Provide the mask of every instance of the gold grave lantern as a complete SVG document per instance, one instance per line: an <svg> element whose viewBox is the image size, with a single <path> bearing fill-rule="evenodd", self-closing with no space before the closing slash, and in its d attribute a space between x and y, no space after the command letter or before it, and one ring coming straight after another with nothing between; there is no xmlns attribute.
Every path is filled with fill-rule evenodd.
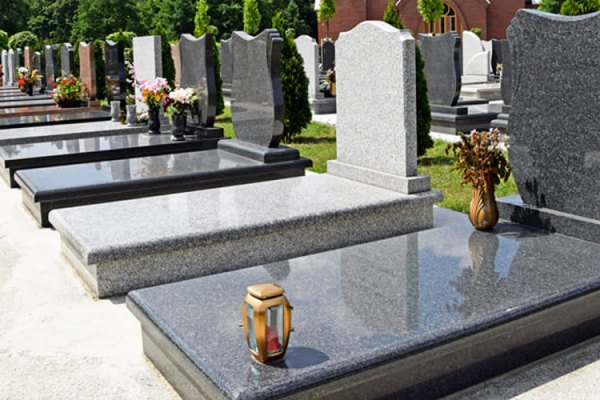
<svg viewBox="0 0 600 400"><path fill-rule="evenodd" d="M277 360L283 357L288 345L289 335L293 330L291 326L291 314L292 308L284 294L284 289L274 283L264 283L247 287L247 294L242 304L243 328L250 351L254 359L263 363Z"/></svg>

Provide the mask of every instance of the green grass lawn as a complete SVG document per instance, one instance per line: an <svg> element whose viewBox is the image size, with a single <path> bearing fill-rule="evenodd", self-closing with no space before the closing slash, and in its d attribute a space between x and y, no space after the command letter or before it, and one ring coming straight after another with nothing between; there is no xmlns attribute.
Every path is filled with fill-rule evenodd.
<svg viewBox="0 0 600 400"><path fill-rule="evenodd" d="M418 160L418 173L431 176L433 188L440 191L445 199L437 205L465 213L467 213L471 196L471 187L460 185L460 172L454 168L454 157L445 155L446 143L436 140L433 147L429 149L425 155ZM326 172L326 161L336 158L335 127L320 123L313 122L296 137L292 143L284 144L298 149L303 157L310 158L313 162L313 167L308 170L320 173ZM495 194L497 198L519 193L512 177L507 182L497 185ZM225 136L234 137L233 127L231 121L230 110L227 106L225 113L217 118L216 125L225 128Z"/></svg>

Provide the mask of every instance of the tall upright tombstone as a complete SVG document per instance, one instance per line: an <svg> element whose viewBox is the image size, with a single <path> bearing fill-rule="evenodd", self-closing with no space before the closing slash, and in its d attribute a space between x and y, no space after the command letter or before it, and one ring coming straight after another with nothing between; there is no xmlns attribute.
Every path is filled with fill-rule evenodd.
<svg viewBox="0 0 600 400"><path fill-rule="evenodd" d="M181 83L181 65L180 50L179 43L175 43L177 44L170 44L171 49L171 53L174 65L175 71L175 85L176 87L180 87Z"/></svg>
<svg viewBox="0 0 600 400"><path fill-rule="evenodd" d="M17 62L16 64L16 55L14 50L9 48L8 53L8 61L7 65L8 67L6 73L8 81L8 85L13 87L16 83L15 76Z"/></svg>
<svg viewBox="0 0 600 400"><path fill-rule="evenodd" d="M327 71L334 68L336 55L335 54L335 42L329 40L325 40L322 45L322 64L321 68L323 72Z"/></svg>
<svg viewBox="0 0 600 400"><path fill-rule="evenodd" d="M214 126L217 103L217 90L213 56L211 47L212 35L208 33L198 38L188 34L181 35L179 46L181 65L181 78L180 87L185 88L191 88L195 90L199 100L191 110L192 118L186 126L186 135L198 135L206 137L223 137L223 129Z"/></svg>
<svg viewBox="0 0 600 400"><path fill-rule="evenodd" d="M56 45L52 44L53 45L46 45L45 48L46 79L47 83L47 90L52 91L54 87L54 83L57 81L60 76L59 63L58 51Z"/></svg>
<svg viewBox="0 0 600 400"><path fill-rule="evenodd" d="M327 169L330 174L407 194L430 191L430 178L417 175L416 87L415 40L407 29L401 31L381 21L367 21L360 24L351 31L341 34L336 43L337 49L336 73L339 83L337 89L337 160L328 161ZM364 76L378 76L387 78L370 80Z"/></svg>
<svg viewBox="0 0 600 400"><path fill-rule="evenodd" d="M318 114L331 113L335 113L336 109L336 103L334 97L326 99L320 89L319 53L319 48L316 40L309 36L305 35L300 35L295 41L297 49L303 60L304 71L308 78L309 82L309 100L313 113Z"/></svg>
<svg viewBox="0 0 600 400"><path fill-rule="evenodd" d="M114 101L120 101L123 108L124 107L126 98L126 74L125 67L124 46L124 42L114 42L108 39L105 43L106 76L107 96L109 102Z"/></svg>
<svg viewBox="0 0 600 400"><path fill-rule="evenodd" d="M62 76L69 76L73 72L74 58L74 49L71 43L63 43L61 49L61 72Z"/></svg>
<svg viewBox="0 0 600 400"><path fill-rule="evenodd" d="M502 111L498 116L497 119L492 120L491 125L492 127L497 129L504 133L506 133L512 101L512 61L510 51L510 45L508 40L499 40L497 46L500 48L499 52L501 55L502 72L500 76L501 86L501 93L503 102Z"/></svg>
<svg viewBox="0 0 600 400"><path fill-rule="evenodd" d="M469 76L479 76L481 80L486 80L491 70L490 64L491 62L491 54L485 49L479 36L470 31L464 30L462 38L462 75Z"/></svg>
<svg viewBox="0 0 600 400"><path fill-rule="evenodd" d="M96 100L97 88L95 60L95 50L93 42L86 43L84 42L80 42L78 52L79 50L80 77L84 85L86 86L90 100Z"/></svg>
<svg viewBox="0 0 600 400"><path fill-rule="evenodd" d="M44 93L46 84L41 60L42 60L41 53L36 51L37 52L33 52L32 60L31 65L32 70L37 70L40 77L40 80L35 83L35 89L40 93Z"/></svg>
<svg viewBox="0 0 600 400"><path fill-rule="evenodd" d="M507 31L510 48L512 72L512 105L508 126L510 138L509 156L514 177L520 195L499 200L501 217L547 229L593 242L600 243L600 155L600 120L598 116L598 96L600 92L600 76L596 60L600 59L600 40L589 32L600 32L600 12L576 17L567 17L523 9L518 11Z"/></svg>
<svg viewBox="0 0 600 400"><path fill-rule="evenodd" d="M16 51L16 67L17 69L22 66L24 66L24 60L23 51L21 48L17 48Z"/></svg>
<svg viewBox="0 0 600 400"><path fill-rule="evenodd" d="M7 75L8 67L8 52L6 49L2 49L1 53L1 57L0 61L2 65L3 71L2 69L3 77L2 75L3 86L10 86L8 82L8 73Z"/></svg>
<svg viewBox="0 0 600 400"><path fill-rule="evenodd" d="M163 77L162 57L161 46L161 36L143 36L143 37L133 37L133 60L135 67L136 80L139 82L144 81L152 81L159 77ZM136 84L136 111L139 113L147 111L147 107L143 101L138 99L139 95L139 89Z"/></svg>
<svg viewBox="0 0 600 400"><path fill-rule="evenodd" d="M30 72L34 69L32 63L33 65L33 50L31 47L27 46L24 49L24 67L26 67Z"/></svg>
<svg viewBox="0 0 600 400"><path fill-rule="evenodd" d="M222 89L224 94L230 94L231 92L232 79L233 69L233 61L231 51L231 39L226 40L220 40L220 70L222 81Z"/></svg>

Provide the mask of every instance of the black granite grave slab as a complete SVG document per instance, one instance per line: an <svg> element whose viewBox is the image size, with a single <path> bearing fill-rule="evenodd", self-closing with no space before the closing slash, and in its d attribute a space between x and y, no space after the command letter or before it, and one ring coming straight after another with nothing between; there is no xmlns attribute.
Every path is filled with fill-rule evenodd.
<svg viewBox="0 0 600 400"><path fill-rule="evenodd" d="M54 101L47 96L32 96L32 98L20 98L19 100L15 100L7 102L0 102L0 109L4 109L25 107L29 108L42 107L53 106L55 105Z"/></svg>
<svg viewBox="0 0 600 400"><path fill-rule="evenodd" d="M3 107L7 107L11 106L11 103L20 102L32 102L30 103L39 102L45 102L43 103L50 102L54 102L48 94L34 94L33 96L21 95L17 95L0 97L0 105Z"/></svg>
<svg viewBox="0 0 600 400"><path fill-rule="evenodd" d="M157 135L131 134L129 135L120 135L102 136L94 138L86 138L1 146L0 151L0 175L13 187L18 187L13 177L17 170L43 167L74 164L148 155L163 154L205 149L216 148L218 139L207 139L189 140L182 142L173 142L168 135ZM55 179L63 179L58 174Z"/></svg>
<svg viewBox="0 0 600 400"><path fill-rule="evenodd" d="M207 150L164 155L158 155L136 158L45 168L30 169L17 172L16 179L21 188L24 204L41 226L49 226L48 219L49 212L54 209L174 193L284 178L304 175L304 169L312 165L310 160L302 158L283 162L267 164L220 150Z"/></svg>
<svg viewBox="0 0 600 400"><path fill-rule="evenodd" d="M566 348L600 333L600 245L501 221L493 233L475 231L464 214L436 208L434 229L276 263L130 292L127 298L128 307L141 322L144 352L183 398L236 399L301 398L349 399L404 398L427 399L440 397ZM281 362L269 366L252 361L241 327L240 306L248 285L274 281L283 287L292 306L292 332L287 354Z"/></svg>
<svg viewBox="0 0 600 400"><path fill-rule="evenodd" d="M27 127L42 126L73 123L90 122L110 120L111 118L109 113L101 111L86 111L82 112L75 112L39 115L33 115L17 117L17 116L2 118L0 118L0 129L7 129Z"/></svg>
<svg viewBox="0 0 600 400"><path fill-rule="evenodd" d="M322 45L322 57L321 69L324 73L335 67L335 42L329 40L325 40Z"/></svg>

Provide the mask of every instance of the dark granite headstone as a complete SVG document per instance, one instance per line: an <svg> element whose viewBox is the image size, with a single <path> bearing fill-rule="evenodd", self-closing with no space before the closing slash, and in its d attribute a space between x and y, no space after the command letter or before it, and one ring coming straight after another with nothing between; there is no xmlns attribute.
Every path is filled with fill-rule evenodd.
<svg viewBox="0 0 600 400"><path fill-rule="evenodd" d="M502 65L501 88L502 99L505 106L510 106L512 103L512 61L510 49L510 45L508 40L501 41L502 53Z"/></svg>
<svg viewBox="0 0 600 400"><path fill-rule="evenodd" d="M491 65L493 75L498 75L498 69L497 71L498 64L502 64L503 60L502 43L508 41L504 39L503 40L491 39L492 48Z"/></svg>
<svg viewBox="0 0 600 400"><path fill-rule="evenodd" d="M322 44L322 71L325 72L329 70L334 68L335 64L335 42L328 40Z"/></svg>
<svg viewBox="0 0 600 400"><path fill-rule="evenodd" d="M17 48L16 52L17 58L17 69L22 66L24 66L24 56L23 51L21 48Z"/></svg>
<svg viewBox="0 0 600 400"><path fill-rule="evenodd" d="M93 42L88 43L80 42L79 47L80 78L87 89L90 99L95 100L97 90L96 81L95 58L95 51Z"/></svg>
<svg viewBox="0 0 600 400"><path fill-rule="evenodd" d="M197 92L198 100L197 104L192 110L193 120L188 122L189 128L213 127L214 123L217 103L217 97L215 75L211 45L213 39L212 34L208 33L199 38L196 38L189 34L185 34L181 35L179 46L181 62L181 88L193 88Z"/></svg>
<svg viewBox="0 0 600 400"><path fill-rule="evenodd" d="M524 204L536 213L539 225L561 232L558 226L552 226L554 217L569 220L561 227L568 231L569 226L585 223L595 226L596 240L600 240L600 203L597 198L600 190L600 122L598 115L598 107L600 88L600 75L597 61L600 57L600 40L589 32L600 32L600 13L576 17L566 17L529 10L519 10L507 32L510 43L512 74L512 106L508 127L511 143L509 154L514 177ZM548 221L543 221L542 212L549 212Z"/></svg>
<svg viewBox="0 0 600 400"><path fill-rule="evenodd" d="M223 83L223 90L227 92L231 91L232 78L233 72L233 63L231 51L231 39L227 40L221 40L220 53L220 70L221 76Z"/></svg>
<svg viewBox="0 0 600 400"><path fill-rule="evenodd" d="M420 47L425 63L424 71L428 84L428 96L431 104L447 106L455 106L459 98L461 86L460 61L461 57L461 39L456 32L449 32L442 35L434 36L419 35Z"/></svg>
<svg viewBox="0 0 600 400"><path fill-rule="evenodd" d="M107 92L108 101L121 101L123 107L126 97L126 74L125 67L124 46L124 42L118 42L116 43L108 39L105 43L106 74Z"/></svg>
<svg viewBox="0 0 600 400"><path fill-rule="evenodd" d="M275 29L267 29L255 37L249 35L243 32L234 32L232 37L233 71L231 113L237 140L271 148L277 148L283 131L284 105L279 70L279 63L282 44L282 39Z"/></svg>
<svg viewBox="0 0 600 400"><path fill-rule="evenodd" d="M60 74L59 69L59 61L57 47L56 45L45 45L45 58L47 89L51 92L54 88L54 82L58 79Z"/></svg>
<svg viewBox="0 0 600 400"><path fill-rule="evenodd" d="M72 68L74 63L74 51L73 46L69 43L63 43L61 49L61 70L62 76L68 76L73 72Z"/></svg>
<svg viewBox="0 0 600 400"><path fill-rule="evenodd" d="M34 64L38 70L41 76L40 85L41 83L40 92L40 93L44 93L46 92L47 84L46 73L45 66L46 68L45 59L41 52L35 52L34 55Z"/></svg>

